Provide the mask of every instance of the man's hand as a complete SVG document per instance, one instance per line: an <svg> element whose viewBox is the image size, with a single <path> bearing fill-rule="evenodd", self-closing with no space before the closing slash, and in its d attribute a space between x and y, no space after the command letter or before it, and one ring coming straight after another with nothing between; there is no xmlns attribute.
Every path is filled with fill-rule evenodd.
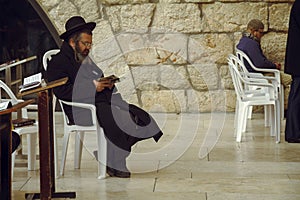
<svg viewBox="0 0 300 200"><path fill-rule="evenodd" d="M280 70L281 68L281 64L279 63L273 63L276 65L276 69Z"/></svg>
<svg viewBox="0 0 300 200"><path fill-rule="evenodd" d="M96 90L97 92L101 92L102 91L106 88L112 89L114 85L114 83L110 83L112 82L110 80L106 80L100 81L93 80L94 86L95 84Z"/></svg>

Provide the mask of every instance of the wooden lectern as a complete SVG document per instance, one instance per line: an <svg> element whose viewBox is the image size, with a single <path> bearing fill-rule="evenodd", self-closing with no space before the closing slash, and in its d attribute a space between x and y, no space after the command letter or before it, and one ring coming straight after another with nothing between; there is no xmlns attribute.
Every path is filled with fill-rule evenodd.
<svg viewBox="0 0 300 200"><path fill-rule="evenodd" d="M0 111L0 172L1 170L0 177L0 194L1 200L10 200L11 198L11 161L11 153L12 155L11 148L12 143L11 132L12 125L11 118L11 113L17 111L17 110L26 106L29 104L34 102L34 100L27 100L27 101L19 103L15 105L10 108L3 110Z"/></svg>
<svg viewBox="0 0 300 200"><path fill-rule="evenodd" d="M25 194L25 199L35 199L48 200L52 198L76 198L76 192L55 192L55 181L54 160L54 156L53 119L53 108L52 101L53 95L52 88L65 84L69 78L64 78L51 82L47 83L47 85L29 90L23 92L18 94L18 96L23 96L31 94L37 93L38 99L38 112L39 134L39 143L40 165L40 193L31 193Z"/></svg>

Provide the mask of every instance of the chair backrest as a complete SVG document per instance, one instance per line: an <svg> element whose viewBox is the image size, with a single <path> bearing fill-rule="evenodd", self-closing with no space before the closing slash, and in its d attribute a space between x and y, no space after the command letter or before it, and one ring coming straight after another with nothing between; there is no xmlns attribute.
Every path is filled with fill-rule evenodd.
<svg viewBox="0 0 300 200"><path fill-rule="evenodd" d="M241 99L244 93L244 86L241 80L242 80L242 76L241 78L237 65L238 66L239 61L236 56L235 56L231 54L228 57L228 63L230 72L232 79L236 94L239 99Z"/></svg>
<svg viewBox="0 0 300 200"><path fill-rule="evenodd" d="M249 98L249 94L252 93L254 94L258 91L256 90L249 89L248 85L254 86L259 87L264 90L259 94L270 96L268 97L272 98L277 98L277 93L275 89L274 91L274 86L266 81L262 81L258 79L252 78L248 78L242 75L243 72L239 71L239 65L243 65L242 61L238 59L238 57L231 54L231 55L228 56L228 63L233 82L236 94L238 98L242 99Z"/></svg>
<svg viewBox="0 0 300 200"><path fill-rule="evenodd" d="M48 61L49 61L51 60L53 55L57 54L60 50L58 49L54 49L47 51L43 56L43 66L45 71L47 71L47 69Z"/></svg>
<svg viewBox="0 0 300 200"><path fill-rule="evenodd" d="M12 91L4 82L0 80L0 91L1 89L0 94L0 98L2 101L2 90L4 90L7 95L8 95L10 100L13 101L10 103L14 104L18 103L18 101L15 95Z"/></svg>
<svg viewBox="0 0 300 200"><path fill-rule="evenodd" d="M17 98L10 88L2 81L0 79L0 101L11 101L12 105L16 104L23 101L22 99L17 99ZM21 112L23 118L27 118L27 114L28 115L26 107L25 107L20 110L22 110L22 114ZM3 91L7 94L9 98L7 99L2 99L2 91Z"/></svg>
<svg viewBox="0 0 300 200"><path fill-rule="evenodd" d="M247 66L245 64L246 61L249 65L249 66L257 72L269 72L274 73L275 77L277 77L278 81L280 81L279 70L275 69L259 68L255 66L249 56L244 52L241 50L237 49L235 50L237 58L245 65L243 66Z"/></svg>
<svg viewBox="0 0 300 200"><path fill-rule="evenodd" d="M237 58L243 62L245 65L245 61L247 61L250 66L254 69L255 67L254 65L248 56L243 51L236 48L236 54Z"/></svg>

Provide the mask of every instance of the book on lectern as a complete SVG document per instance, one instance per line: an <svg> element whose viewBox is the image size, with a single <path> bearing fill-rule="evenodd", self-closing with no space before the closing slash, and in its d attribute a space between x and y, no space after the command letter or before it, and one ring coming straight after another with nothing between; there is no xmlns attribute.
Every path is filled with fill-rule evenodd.
<svg viewBox="0 0 300 200"><path fill-rule="evenodd" d="M32 75L28 77L24 78L23 83L24 84L19 87L20 91L21 92L34 88L41 86L42 80L42 73L39 73Z"/></svg>

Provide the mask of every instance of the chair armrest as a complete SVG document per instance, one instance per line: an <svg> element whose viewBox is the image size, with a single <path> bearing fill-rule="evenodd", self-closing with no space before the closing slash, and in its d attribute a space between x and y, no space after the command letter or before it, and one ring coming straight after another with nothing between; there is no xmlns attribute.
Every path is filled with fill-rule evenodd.
<svg viewBox="0 0 300 200"><path fill-rule="evenodd" d="M273 69L259 68L255 66L251 60L242 50L236 49L237 58L241 60L244 65L244 59L246 60L253 70L254 69L256 71L260 72L269 73L273 73L275 78L276 78L279 83L280 86L280 71L277 69Z"/></svg>
<svg viewBox="0 0 300 200"><path fill-rule="evenodd" d="M244 79L243 78L243 82L249 86L252 85L250 86L255 86L267 88L269 89L269 93L274 95L274 98L277 99L278 99L278 90L276 88L278 87L276 86L275 85L270 83L256 82L250 82Z"/></svg>

